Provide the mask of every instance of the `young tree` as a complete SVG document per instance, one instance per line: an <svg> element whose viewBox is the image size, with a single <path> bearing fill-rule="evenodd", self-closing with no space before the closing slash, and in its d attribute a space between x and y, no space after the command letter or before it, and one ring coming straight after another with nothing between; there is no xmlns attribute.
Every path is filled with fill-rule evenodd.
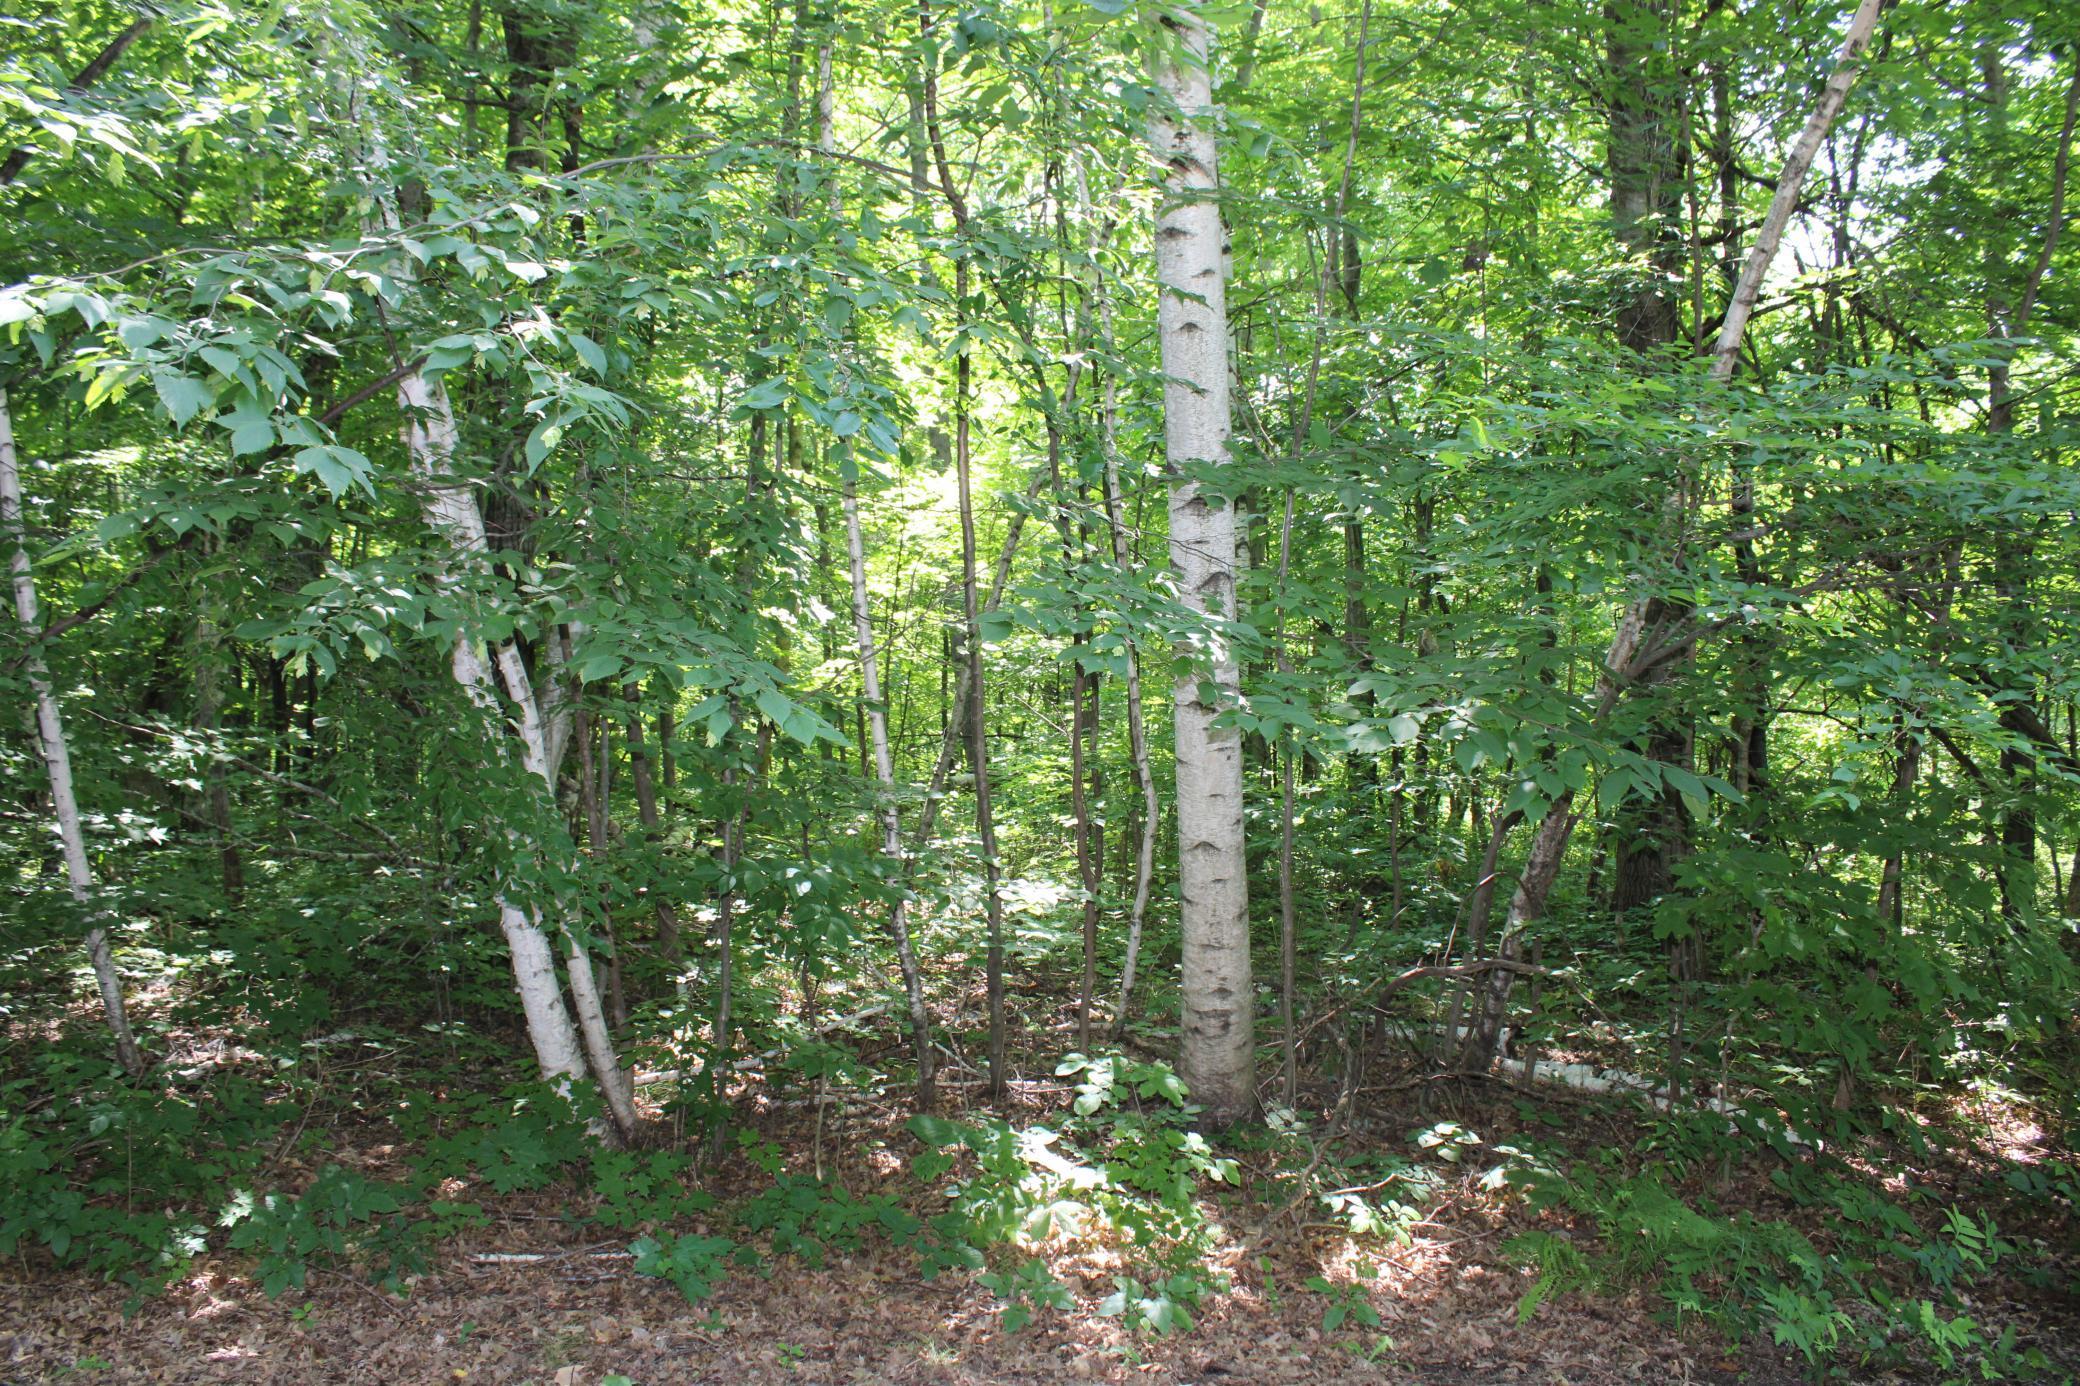
<svg viewBox="0 0 2080 1386"><path fill-rule="evenodd" d="M8 549L16 612L26 647L22 663L34 698L34 723L48 776L70 894L91 921L84 939L119 1063L132 1078L142 1077L146 1067L128 1019L120 976L116 969L99 908L92 899L94 887L72 775L70 752L57 699L39 647L44 634L28 548L17 451L6 389L0 385L0 540Z"/></svg>

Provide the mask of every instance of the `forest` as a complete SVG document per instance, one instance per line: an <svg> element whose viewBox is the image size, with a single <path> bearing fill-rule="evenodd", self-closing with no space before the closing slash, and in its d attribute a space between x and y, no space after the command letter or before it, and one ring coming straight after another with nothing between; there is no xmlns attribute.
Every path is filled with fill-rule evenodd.
<svg viewBox="0 0 2080 1386"><path fill-rule="evenodd" d="M2075 1381L2080 1359L2080 548L2079 7L2041 0L19 0L0 15L0 702L0 1380L166 1382L1518 1382Z"/></svg>

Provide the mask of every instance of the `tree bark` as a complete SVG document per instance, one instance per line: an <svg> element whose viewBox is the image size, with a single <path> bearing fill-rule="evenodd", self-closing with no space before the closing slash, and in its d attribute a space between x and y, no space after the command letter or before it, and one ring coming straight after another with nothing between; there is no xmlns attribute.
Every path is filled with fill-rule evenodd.
<svg viewBox="0 0 2080 1386"><path fill-rule="evenodd" d="M522 906L501 886L497 902L530 1037L545 1079L561 1085L584 1075L588 1059L617 1131L626 1139L639 1126L631 1096L605 1026L589 964L575 938L565 932L573 1006L567 1009L558 985L554 954L537 911ZM419 370L401 376L396 389L409 454L422 483L422 504L427 526L450 544L454 563L479 564L487 550L484 522L474 494L450 472L459 446L459 434L445 389ZM549 754L549 740L519 648L509 642L481 649L467 630L458 637L451 658L452 677L490 725L508 724L509 714L500 706L499 683L503 682L525 769L539 783L544 816L555 814L554 764ZM507 824L508 843L518 852L532 849L521 830ZM458 585L452 572L436 579L445 587Z"/></svg>
<svg viewBox="0 0 2080 1386"><path fill-rule="evenodd" d="M644 738L644 724L638 690L631 685L624 695L632 709L624 725L631 761L631 780L637 801L639 824L653 853L662 850L663 837L652 764ZM651 886L659 953L675 971L683 967L683 952L676 909L654 882Z"/></svg>
<svg viewBox="0 0 2080 1386"><path fill-rule="evenodd" d="M1806 174L1855 77L1858 60L1872 38L1882 0L1861 0L1819 103L1788 157L1771 205L1739 279L1711 356L1710 375L1721 384L1730 378L1742 335ZM1568 838L1578 817L1573 810L1574 792L1568 789L1554 799L1536 832L1512 900L1498 956L1513 964L1524 957L1525 933L1540 918L1564 859ZM1668 633L1651 629L1648 602L1635 600L1620 619L1598 680L1598 695L1592 721L1600 725L1635 676L1635 662L1667 640ZM1461 1054L1461 1065L1484 1069L1492 1059L1514 972L1499 968L1483 989L1482 1007Z"/></svg>
<svg viewBox="0 0 2080 1386"><path fill-rule="evenodd" d="M1115 1042L1124 1031L1133 989L1152 884L1154 856L1160 821L1160 806L1149 755L1138 641L1130 635L1125 644L1125 676L1130 757L1141 804L1141 811L1126 944L1118 996L1110 1029ZM1117 383L1108 371L1101 389L1101 439L1107 519L1114 564L1123 576L1131 570L1132 554L1127 531L1117 443ZM1101 334L1108 353L1113 347L1113 310L1108 294L1100 299Z"/></svg>
<svg viewBox="0 0 2080 1386"><path fill-rule="evenodd" d="M896 871L894 882L899 892L890 909L889 925L896 947L911 1023L918 1070L917 1089L919 1108L929 1110L935 1101L934 1056L920 970L909 929L907 881L886 704L883 697L867 577L857 483L857 465L848 457L840 457L841 493L846 534L856 646L861 669L861 711L867 723L875 778L879 787L883 853ZM819 57L820 81L818 120L818 147L827 158L836 151L830 96L829 49L826 44ZM834 205L837 196L834 170L831 196Z"/></svg>
<svg viewBox="0 0 2080 1386"><path fill-rule="evenodd" d="M1607 8L1609 104L1607 147L1613 227L1618 243L1635 265L1636 287L1618 312L1617 337L1650 370L1664 367L1681 330L1673 287L1680 271L1684 247L1678 227L1686 153L1679 140L1679 91L1667 40L1673 15L1670 0L1623 0ZM1675 864L1688 848L1691 825L1687 807L1676 789L1665 787L1650 801L1622 813L1614 842L1612 912L1623 914L1652 903L1673 886ZM1691 718L1669 698L1669 688L1687 671L1688 659L1663 662L1647 678L1640 694L1663 703L1636 748L1649 759L1691 768ZM1650 628L1681 621L1689 617L1688 605L1657 595L1649 619Z"/></svg>
<svg viewBox="0 0 2080 1386"><path fill-rule="evenodd" d="M1164 386L1165 450L1170 482L1170 555L1184 603L1206 621L1204 642L1174 692L1182 963L1181 1076L1215 1125L1241 1120L1255 1108L1254 1011L1243 815L1241 747L1236 731L1214 722L1239 696L1239 669L1224 624L1236 614L1234 508L1208 497L1191 471L1226 465L1231 424L1223 263L1225 234L1219 208L1213 101L1208 65L1213 36L1199 10L1188 3L1164 18L1156 46L1155 79L1162 97L1151 120L1150 139L1166 183L1156 229L1159 337Z"/></svg>
<svg viewBox="0 0 2080 1386"><path fill-rule="evenodd" d="M957 362L954 447L962 553L965 660L968 688L968 753L973 774L978 838L984 866L988 936L986 970L988 1017L988 1090L992 1096L1001 1095L1006 1084L1003 915L1000 870L991 798L977 567L976 536L972 497L969 398L972 364L966 345L961 346ZM964 314L968 292L968 265L964 259L956 267L956 305Z"/></svg>
<svg viewBox="0 0 2080 1386"><path fill-rule="evenodd" d="M21 665L31 687L39 745L46 766L70 894L89 923L84 940L120 1066L133 1078L141 1078L147 1069L128 1019L120 978L113 961L101 910L92 899L94 886L72 777L69 746L55 692L39 649L44 634L29 554L17 453L6 389L0 386L0 540L7 544L16 612L27 649Z"/></svg>

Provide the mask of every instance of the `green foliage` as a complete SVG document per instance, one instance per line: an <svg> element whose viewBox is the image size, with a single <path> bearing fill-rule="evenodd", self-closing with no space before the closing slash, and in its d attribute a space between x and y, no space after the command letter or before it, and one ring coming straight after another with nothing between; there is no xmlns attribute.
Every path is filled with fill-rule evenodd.
<svg viewBox="0 0 2080 1386"><path fill-rule="evenodd" d="M1006 1332L1016 1332L1032 1321L1037 1311L1048 1308L1064 1312L1074 1307L1074 1298L1070 1290L1054 1277L1043 1260L1029 1257L1013 1272L983 1272L976 1277L977 1282L1004 1301L998 1322Z"/></svg>
<svg viewBox="0 0 2080 1386"><path fill-rule="evenodd" d="M403 1207L394 1191L339 1166L327 1164L301 1195L238 1193L220 1216L218 1224L231 1230L227 1244L232 1249L257 1254L256 1276L263 1290L272 1298L289 1288L303 1288L309 1268L382 1251L391 1259L383 1277L392 1284L405 1270L413 1224L399 1217Z"/></svg>
<svg viewBox="0 0 2080 1386"><path fill-rule="evenodd" d="M1370 1285L1378 1278L1378 1270L1369 1262L1360 1260L1353 1268L1354 1280L1338 1285L1321 1276L1311 1276L1304 1282L1305 1287L1329 1301L1324 1308L1322 1327L1324 1333L1334 1333L1347 1322L1369 1329L1378 1329L1383 1321L1370 1299Z"/></svg>
<svg viewBox="0 0 2080 1386"><path fill-rule="evenodd" d="M1301 1090L1378 1048L1370 989L1412 967L1525 947L1550 970L1509 997L1515 1053L1585 1055L1700 1103L1653 1119L1643 1175L1596 1174L1579 1197L1603 1249L1534 1233L1527 1314L1565 1288L1652 1278L1672 1308L1842 1363L1910 1340L1947 1371L2007 1360L1961 1299L1976 1279L2040 1273L2015 1227L2075 1212L2072 827L2080 821L2075 334L2080 237L2057 235L2073 34L2060 5L1889 6L1726 382L1697 363L1847 8L1467 0L1444 31L1427 5L1381 0L1359 20L1280 2L1221 30L1215 64L1233 368L1231 461L1168 469L1145 67L1176 44L1111 0L1040 15L980 0L921 29L914 8L865 0L834 20L546 5L487 48L474 7L157 5L112 49L111 11L30 0L0 61L0 380L25 500L21 539L49 634L0 623L0 700L27 709L47 668L80 797L92 891L82 907L55 852L43 732L0 720L0 1249L149 1287L216 1239L256 1255L272 1290L313 1266L377 1264L515 1194L561 1190L572 1218L654 1242L652 1272L705 1287L736 1254L685 1237L710 1220L762 1254L818 1261L881 1236L994 1280L1007 1317L1056 1305L1016 1244L1109 1237L1128 1259L1110 1312L1156 1332L1190 1321L1241 1170L1204 1132L1176 1073L1119 1053L1065 1059L1074 1094L1047 1120L919 1116L912 1167L929 1206L807 1179L783 1137L741 1135L734 1150L768 1181L733 1210L713 1203L685 1150L601 1149L597 1093L539 1085L503 919L540 922L561 997L573 944L622 990L621 1042L691 1147L732 1120L734 1059L819 1102L900 1082L881 1045L818 1029L841 997L883 1028L899 901L931 996L980 965L988 881L1001 878L1014 995L1045 1011L1075 989L1089 904L1102 1012L1137 897L1153 900L1126 1030L1145 1054L1173 1045L1179 920L1168 687L1233 659L1250 898L1292 897ZM1537 1161L1444 1121L1366 1162L1317 1147L1297 1116L1269 1139L1272 1179L1361 1239L1406 1237L1455 1169L1514 1179ZM1899 1200L1790 1162L1894 1143L1920 1157L1979 1102L2036 1116L2053 1157L2001 1172L2014 1213ZM985 731L998 860L981 861L978 770L959 761L955 433L976 499ZM1163 561L1171 487L1234 506L1243 557L1225 615L1196 613ZM81 939L105 925L154 1070L120 1079L90 1028ZM1765 1150L1785 1160L1772 1192L1827 1212L1831 1239L1677 1190ZM333 1169L288 1192L336 1126L388 1122L409 1175L382 1194ZM1459 978L1398 987L1393 1024L1465 1021ZM1549 891L1510 906L1543 821L1567 829ZM889 132L925 72L940 84L934 130ZM875 646L876 702L847 616L858 602ZM1629 614L1653 661L1608 666ZM872 712L887 714L892 782L871 763ZM1661 152L1627 168L1626 126ZM1136 828L1162 829L1145 883Z"/></svg>
<svg viewBox="0 0 2080 1386"><path fill-rule="evenodd" d="M638 1274L666 1279L682 1292L689 1303L698 1303L708 1298L726 1275L731 1262L743 1259L735 1242L723 1237L667 1234L663 1237L644 1237L631 1244L635 1268Z"/></svg>
<svg viewBox="0 0 2080 1386"><path fill-rule="evenodd" d="M471 1096L458 1103L437 1103L413 1112L404 1126L409 1131L431 1120L435 1113L460 1123L451 1133L432 1136L425 1142L428 1176L450 1175L481 1178L497 1193L543 1188L564 1178L570 1167L594 1157L595 1148L585 1129L585 1119L554 1091L531 1085L518 1096ZM634 1165L624 1169L611 1162L596 1168L602 1180L611 1181L619 1174L624 1191L635 1174ZM647 1193L655 1189L663 1172L653 1169L642 1186Z"/></svg>
<svg viewBox="0 0 2080 1386"><path fill-rule="evenodd" d="M1950 1207L1938 1232L1928 1233L1908 1214L1865 1185L1828 1180L1822 1187L1847 1232L1825 1251L1784 1221L1760 1218L1745 1210L1729 1215L1692 1205L1669 1186L1667 1170L1652 1168L1613 1182L1579 1166L1568 1176L1529 1174L1520 1180L1534 1207L1564 1207L1594 1220L1599 1240L1591 1246L1563 1234L1535 1229L1510 1239L1506 1252L1538 1273L1518 1305L1519 1322L1528 1322L1544 1302L1575 1289L1603 1290L1650 1282L1677 1317L1700 1314L1736 1336L1766 1330L1776 1344L1795 1348L1815 1371L1829 1373L1926 1357L1948 1373L1968 1361L1983 1380L2025 1374L2046 1364L2040 1351L2018 1348L2013 1330L1989 1336L1969 1314L1943 1312L1961 1305L1960 1292L2017 1251L1987 1220ZM1937 1297L1901 1296L1871 1258L1882 1254Z"/></svg>
<svg viewBox="0 0 2080 1386"><path fill-rule="evenodd" d="M829 1251L851 1252L858 1249L867 1232L882 1234L899 1247L913 1244L924 1225L903 1208L898 1198L890 1193L857 1198L842 1187L808 1177L780 1173L773 1186L738 1206L733 1215L747 1231L768 1236L773 1256L795 1255L813 1268L822 1266Z"/></svg>

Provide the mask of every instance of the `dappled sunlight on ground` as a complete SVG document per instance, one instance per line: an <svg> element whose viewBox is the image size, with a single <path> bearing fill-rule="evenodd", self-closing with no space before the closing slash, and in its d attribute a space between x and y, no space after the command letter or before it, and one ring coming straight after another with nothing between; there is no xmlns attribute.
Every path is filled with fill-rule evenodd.
<svg viewBox="0 0 2080 1386"><path fill-rule="evenodd" d="M1073 1298L1069 1310L1045 1309L1015 1334L1001 1326L1002 1301L966 1272L922 1279L915 1254L874 1239L815 1268L787 1255L730 1274L710 1301L690 1306L670 1284L635 1275L628 1259L600 1259L629 1240L565 1217L591 1197L573 1188L499 1197L472 1180L445 1180L439 1195L483 1202L490 1220L445 1242L403 1297L386 1296L346 1273L316 1272L307 1287L268 1301L238 1258L213 1256L126 1321L123 1289L34 1272L0 1288L7 1371L49 1374L80 1363L107 1363L90 1379L115 1382L537 1382L544 1386L595 1386L617 1372L639 1383L739 1383L1258 1382L1664 1382L1798 1379L1781 1356L1752 1344L1735 1359L1710 1335L1673 1332L1639 1295L1608 1301L1575 1294L1517 1325L1527 1274L1500 1256L1500 1240L1528 1217L1506 1192L1481 1188L1481 1161L1453 1168L1421 1219L1398 1236L1359 1236L1313 1212L1252 1244L1285 1187L1244 1165L1249 1199L1204 1204L1223 1232L1207 1264L1230 1284L1201 1303L1192 1330L1162 1335L1130 1331L1098 1310L1136 1258L1116 1232L1088 1220L1057 1220L990 1256L998 1270L1037 1257ZM901 1105L855 1093L824 1113L827 1171L855 1192L902 1191L922 1214L933 1208L909 1171ZM813 1111L747 1079L740 1111L758 1141L805 1152ZM399 1172L379 1141L337 1140L329 1152L378 1177ZM768 1178L739 1158L722 1169L715 1191L726 1200L758 1190ZM1058 1093L1008 1099L1013 1118L1059 1115ZM1429 1124L1434 1112L1375 1112L1369 1125L1406 1132ZM480 1263L482 1253L536 1260Z"/></svg>

